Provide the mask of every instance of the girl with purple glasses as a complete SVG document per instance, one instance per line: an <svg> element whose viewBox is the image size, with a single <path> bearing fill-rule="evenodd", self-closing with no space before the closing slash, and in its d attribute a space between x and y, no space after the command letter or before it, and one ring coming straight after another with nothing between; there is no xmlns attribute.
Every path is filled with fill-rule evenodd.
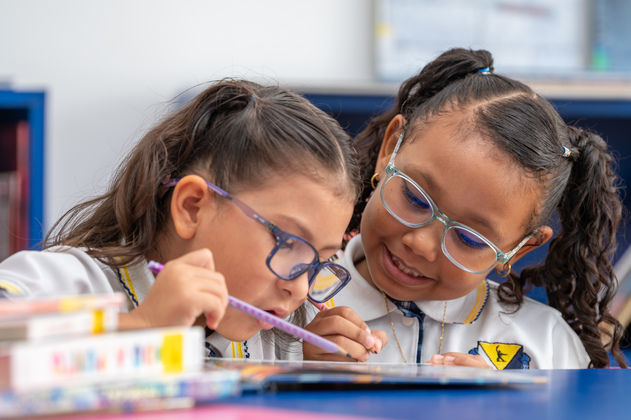
<svg viewBox="0 0 631 420"><path fill-rule="evenodd" d="M66 294L124 292L129 298L126 312L119 314L120 329L201 325L207 328L207 349L210 356L274 359L284 350L274 346L274 335L260 336L259 330L271 330L272 326L227 306L228 294L279 317L299 323L304 316L298 310L309 296L315 303L329 300L351 279L347 270L327 261L340 247L360 189L360 172L350 140L337 122L299 95L277 87L230 79L212 84L190 102L162 120L143 137L116 171L107 193L76 205L59 220L44 240L44 251L20 251L0 264L0 291L7 295ZM164 269L156 276L146 267L149 259L164 263Z"/></svg>

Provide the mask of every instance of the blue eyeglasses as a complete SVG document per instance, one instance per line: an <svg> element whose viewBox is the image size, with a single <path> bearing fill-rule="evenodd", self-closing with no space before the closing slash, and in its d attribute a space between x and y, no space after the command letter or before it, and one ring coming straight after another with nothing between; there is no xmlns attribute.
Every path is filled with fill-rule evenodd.
<svg viewBox="0 0 631 420"><path fill-rule="evenodd" d="M330 261L320 261L318 252L309 242L304 239L283 230L270 221L264 218L249 206L243 202L212 183L205 181L210 189L233 203L249 218L263 225L276 238L276 243L266 260L267 267L275 275L284 280L292 280L308 272L309 289L308 296L312 301L320 303L326 302L338 293L351 279L350 273L343 267ZM174 179L163 185L168 188L175 186L181 179Z"/></svg>
<svg viewBox="0 0 631 420"><path fill-rule="evenodd" d="M465 271L475 274L481 274L493 268L497 263L506 264L515 254L518 250L524 246L534 233L528 235L514 248L506 253L475 230L446 216L436 205L426 192L413 180L407 175L395 167L394 161L404 137L403 132L399 138L389 162L385 169L385 174L380 193L382 202L387 211L396 219L407 227L420 228L430 223L436 219L445 224L441 240L441 248L445 256L454 264Z"/></svg>

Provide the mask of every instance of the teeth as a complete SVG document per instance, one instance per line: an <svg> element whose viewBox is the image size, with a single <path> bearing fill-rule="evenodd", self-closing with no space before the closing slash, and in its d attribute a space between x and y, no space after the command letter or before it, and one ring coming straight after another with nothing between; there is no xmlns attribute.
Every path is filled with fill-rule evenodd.
<svg viewBox="0 0 631 420"><path fill-rule="evenodd" d="M399 261L396 257L392 256L392 259L395 264L399 269L407 274L412 276L415 277L422 277L422 275L421 274L406 267Z"/></svg>

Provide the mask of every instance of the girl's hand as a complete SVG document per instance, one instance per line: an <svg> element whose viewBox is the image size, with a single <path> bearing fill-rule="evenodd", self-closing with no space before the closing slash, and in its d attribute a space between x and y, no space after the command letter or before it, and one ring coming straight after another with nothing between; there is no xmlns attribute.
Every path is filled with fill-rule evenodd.
<svg viewBox="0 0 631 420"><path fill-rule="evenodd" d="M223 275L214 270L214 262L212 254L208 249L200 249L168 262L157 276L153 285L147 294L143 302L134 310L128 314L121 314L122 329L163 327L170 326L192 326L200 315L205 315L208 328L216 329L225 312L228 302L228 292Z"/></svg>
<svg viewBox="0 0 631 420"><path fill-rule="evenodd" d="M492 369L492 367L486 362L482 356L463 353L450 352L452 353L436 354L427 362L436 365L450 365L465 366L479 368Z"/></svg>
<svg viewBox="0 0 631 420"><path fill-rule="evenodd" d="M319 312L310 324L304 328L331 341L345 350L357 361L367 361L371 352L378 353L387 342L387 335L382 331L371 331L368 327L351 308L342 306ZM329 353L307 342L303 342L303 360L349 361L349 358Z"/></svg>

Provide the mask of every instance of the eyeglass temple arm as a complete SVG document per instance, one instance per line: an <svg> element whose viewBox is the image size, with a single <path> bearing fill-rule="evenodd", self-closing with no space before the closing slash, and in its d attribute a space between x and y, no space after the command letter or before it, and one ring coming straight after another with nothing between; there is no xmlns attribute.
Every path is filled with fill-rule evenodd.
<svg viewBox="0 0 631 420"><path fill-rule="evenodd" d="M260 223L266 227L270 232L275 233L276 225L270 221L266 219L260 215L253 209L249 206L237 198L231 195L219 187L207 181L205 181L209 188L219 194L223 197L229 200L234 204L248 217L255 221Z"/></svg>
<svg viewBox="0 0 631 420"><path fill-rule="evenodd" d="M404 138L405 130L403 130L396 144L390 159L387 166L390 167L394 167L394 161L395 157L399 150L401 145Z"/></svg>
<svg viewBox="0 0 631 420"><path fill-rule="evenodd" d="M389 173L394 170L394 158L397 154L399 151L400 146L401 148L401 143L403 143L403 138L405 135L405 130L403 130L400 135L396 145L395 144L394 149L392 152L392 156L390 156L390 161L389 161L387 166L386 167L386 172Z"/></svg>
<svg viewBox="0 0 631 420"><path fill-rule="evenodd" d="M528 241L528 240L534 236L536 232L533 232L527 236L512 250L505 254L504 255L502 259L502 263L506 263L507 262L515 255L517 251L523 247Z"/></svg>
<svg viewBox="0 0 631 420"><path fill-rule="evenodd" d="M245 215L255 221L260 223L266 227L270 232L274 233L277 228L275 224L266 219L260 215L250 207L237 198L231 195L219 187L207 181L204 181L210 189L218 194L234 203ZM168 188L173 187L182 179L180 178L174 178L163 185Z"/></svg>

